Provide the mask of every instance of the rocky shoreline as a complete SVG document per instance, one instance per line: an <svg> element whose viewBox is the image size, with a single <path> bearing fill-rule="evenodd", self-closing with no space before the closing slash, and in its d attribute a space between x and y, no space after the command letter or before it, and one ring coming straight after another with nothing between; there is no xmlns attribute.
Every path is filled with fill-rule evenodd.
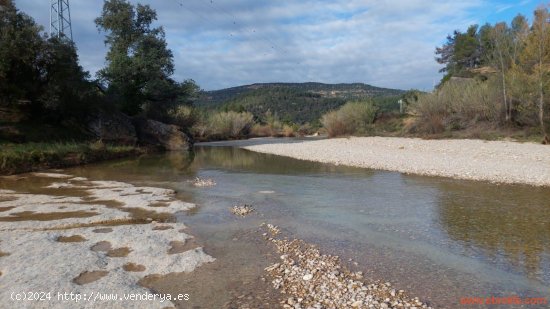
<svg viewBox="0 0 550 309"><path fill-rule="evenodd" d="M134 185L115 181L96 181L55 171L1 177L6 183L38 179L41 186L28 192L6 189L0 190L0 262L0 286L4 288L0 295L3 303L10 303L14 309L27 304L8 301L12 290L38 290L71 291L82 294L115 291L120 294L144 294L159 291L173 291L165 287L158 289L155 282L160 278L191 272L215 261L191 236L185 225L170 219L175 212L193 209L196 205L176 200L174 190ZM430 308L426 303L408 296L404 291L395 289L388 283L369 281L360 273L348 270L337 256L326 255L313 245L297 239L290 240L283 237L279 227L264 223L259 229L253 229L254 239L262 243L266 241L270 264L255 284L241 290L226 308L255 308L268 304L266 308L316 309L323 308ZM156 308L179 307L186 304L175 302L123 302L111 303L107 300L97 304L121 308ZM81 308L85 303L76 303L49 301L42 303L52 308ZM247 213L252 207L238 205L244 207Z"/></svg>
<svg viewBox="0 0 550 309"><path fill-rule="evenodd" d="M264 238L273 244L280 255L280 262L273 264L265 269L268 274L272 279L271 284L288 298L280 303L282 308L305 309L373 308L432 308L420 301L418 297L412 298L407 295L405 291L393 289L391 283L374 282L366 283L361 272L352 272L343 266L338 256L327 255L323 254L313 245L297 239L291 240L278 236L280 232L278 227L269 224L265 225Z"/></svg>
<svg viewBox="0 0 550 309"><path fill-rule="evenodd" d="M364 168L393 171L411 174L446 177L469 180L487 181L495 183L522 184L537 186L550 186L550 147L545 145L500 141L464 140L425 140L414 138L371 137L352 137L345 138L305 141L273 143L248 146L242 147L252 151L291 157L297 159Z"/></svg>
<svg viewBox="0 0 550 309"><path fill-rule="evenodd" d="M148 289L141 284L141 280L150 276L159 276L192 271L196 268L215 260L198 245L183 223L176 222L173 217L175 213L192 209L196 205L176 199L174 190L133 185L115 181L97 181L57 172L26 174L2 177L4 183L34 180L40 184L39 192L18 191L7 189L0 190L0 303L11 308L27 308L31 306L39 308L89 308L91 303L96 307L123 308L166 308L175 305L167 296ZM12 293L44 292L42 301L13 299ZM80 295L81 301L59 299L58 293L71 293ZM155 299L123 299L129 295L155 295L160 296ZM107 298L87 299L93 294ZM113 302L112 296L120 298Z"/></svg>

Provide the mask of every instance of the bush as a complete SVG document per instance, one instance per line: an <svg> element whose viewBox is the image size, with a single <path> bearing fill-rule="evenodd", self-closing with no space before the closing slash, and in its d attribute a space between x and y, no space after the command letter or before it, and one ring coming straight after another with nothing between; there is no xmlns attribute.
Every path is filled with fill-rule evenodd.
<svg viewBox="0 0 550 309"><path fill-rule="evenodd" d="M368 129L369 125L373 124L378 110L371 101L359 101L357 102L351 102L347 103L339 109L328 113L323 116L321 122L326 129L329 137L365 133Z"/></svg>
<svg viewBox="0 0 550 309"><path fill-rule="evenodd" d="M418 101L411 105L410 109L414 115L418 116L417 120L407 129L412 133L423 133L434 134L446 131L459 130L470 126L478 122L488 122L496 124L502 122L502 107L500 93L497 85L495 84L496 80L478 81L470 78L470 80L450 81L446 83L434 93L421 95L419 96Z"/></svg>
<svg viewBox="0 0 550 309"><path fill-rule="evenodd" d="M271 126L270 125L266 125L256 124L251 128L251 135L255 137L268 137L273 136L273 131Z"/></svg>
<svg viewBox="0 0 550 309"><path fill-rule="evenodd" d="M315 133L317 131L308 123L302 125L298 128L297 132L299 136L305 136L310 135Z"/></svg>
<svg viewBox="0 0 550 309"><path fill-rule="evenodd" d="M293 126L284 124L282 131L282 135L285 137L295 137L296 135L296 128Z"/></svg>
<svg viewBox="0 0 550 309"><path fill-rule="evenodd" d="M185 105L180 105L168 111L168 115L170 119L170 123L174 124L183 128L190 128L196 124L198 120L198 116L197 113L193 107Z"/></svg>
<svg viewBox="0 0 550 309"><path fill-rule="evenodd" d="M250 112L239 113L231 111L227 112L220 112L215 114L208 119L208 132L211 136L224 139L227 138L238 138L247 135L254 124L253 116Z"/></svg>

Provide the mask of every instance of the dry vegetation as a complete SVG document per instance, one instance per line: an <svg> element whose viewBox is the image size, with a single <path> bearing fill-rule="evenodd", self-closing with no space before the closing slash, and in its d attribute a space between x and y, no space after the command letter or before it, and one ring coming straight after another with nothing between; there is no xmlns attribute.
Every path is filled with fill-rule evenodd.
<svg viewBox="0 0 550 309"><path fill-rule="evenodd" d="M194 135L200 139L232 139L245 137L249 134L254 124L253 114L246 112L240 113L232 111L227 112L218 112L200 121L193 129Z"/></svg>
<svg viewBox="0 0 550 309"><path fill-rule="evenodd" d="M321 121L329 136L330 137L357 134L364 134L367 132L368 128L375 120L377 109L371 101L358 101L356 102L349 102L337 110L328 113L323 116Z"/></svg>
<svg viewBox="0 0 550 309"><path fill-rule="evenodd" d="M497 124L500 120L498 92L497 88L491 87L492 81L480 82L473 79L457 82L448 82L440 89L434 93L421 95L416 103L410 107L410 113L416 117L414 122L405 129L408 133L436 134L451 131L461 130L474 125L485 122Z"/></svg>

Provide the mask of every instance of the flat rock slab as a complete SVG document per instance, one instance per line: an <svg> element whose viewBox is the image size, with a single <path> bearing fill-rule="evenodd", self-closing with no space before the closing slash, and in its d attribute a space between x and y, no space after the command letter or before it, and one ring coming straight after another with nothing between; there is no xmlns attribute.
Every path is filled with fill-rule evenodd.
<svg viewBox="0 0 550 309"><path fill-rule="evenodd" d="M127 210L138 208L152 211L159 208L171 214L191 208L195 205L174 199L174 190L146 187L137 187L126 183L105 181L90 181L84 178L74 178L70 175L57 175L53 173L44 173L30 177L50 177L56 182L48 185L48 190L74 188L86 193L84 197L23 193L1 189L0 194L11 198L0 202L0 207L10 208L0 213L0 307L19 308L90 308L90 300L77 302L58 298L58 294L73 293L86 297L93 295L115 295L120 298L126 295L155 294L137 283L146 276L190 272L201 265L215 260L194 242L194 237L185 233L186 227L181 223L155 223L101 226L105 221L122 222L131 218ZM165 308L174 305L167 299L145 300L103 300L99 298L93 303L96 308ZM50 292L51 299L35 302L11 300L12 292ZM58 217L66 212L79 213L91 213L91 216L73 216L66 218ZM154 207L150 205L161 201L166 202L166 207ZM116 207L102 202L106 200L116 202Z"/></svg>

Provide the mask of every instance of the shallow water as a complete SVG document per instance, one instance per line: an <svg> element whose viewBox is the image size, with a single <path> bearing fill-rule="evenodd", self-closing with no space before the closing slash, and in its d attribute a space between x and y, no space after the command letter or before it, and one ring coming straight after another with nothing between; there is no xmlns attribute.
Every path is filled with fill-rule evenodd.
<svg viewBox="0 0 550 309"><path fill-rule="evenodd" d="M245 288L253 292L255 282L272 259L260 241L256 242L251 235L262 221L279 225L289 235L315 243L325 252L340 255L351 268L362 270L368 278L388 281L437 307L457 308L461 297L499 297L517 295L524 297L550 297L550 190L525 186L492 184L432 177L424 177L322 164L257 153L228 146L232 143L222 143L215 146L198 146L192 161L179 154L157 155L92 165L71 169L64 172L95 179L118 180L141 185L175 188L181 198L199 204L198 208L179 217L205 247L205 251L218 259L207 271L167 279L155 287L161 289L183 290L191 295L191 303L179 304L183 307L204 308L219 307ZM229 212L229 207L242 203L251 204L258 210L248 218L237 218ZM208 188L195 188L189 181L196 177L214 179L218 185Z"/></svg>

